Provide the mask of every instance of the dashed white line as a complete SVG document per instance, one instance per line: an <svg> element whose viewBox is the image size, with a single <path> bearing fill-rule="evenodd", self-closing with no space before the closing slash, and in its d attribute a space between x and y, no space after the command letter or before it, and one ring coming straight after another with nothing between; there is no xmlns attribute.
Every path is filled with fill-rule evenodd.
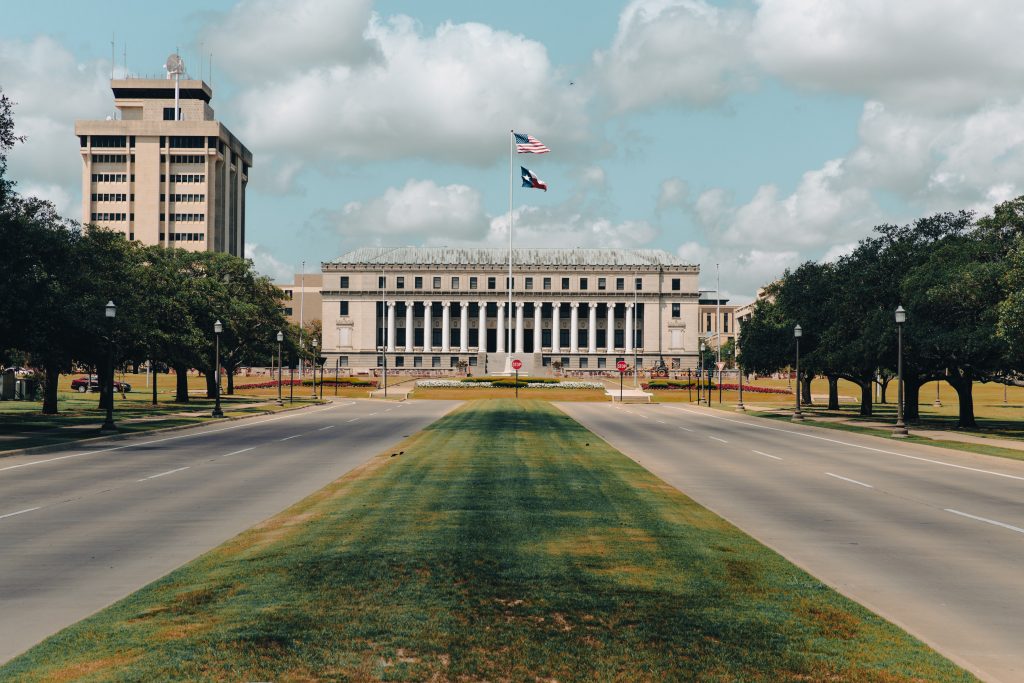
<svg viewBox="0 0 1024 683"><path fill-rule="evenodd" d="M945 511L968 518L1001 527L1021 533L1024 533L1024 528L1022 528L1005 523L978 516L952 509L947 508Z"/></svg>
<svg viewBox="0 0 1024 683"><path fill-rule="evenodd" d="M149 480L168 475L182 471L190 468L190 466L186 466L172 470L149 476L137 481L141 482Z"/></svg>
<svg viewBox="0 0 1024 683"><path fill-rule="evenodd" d="M753 452L768 458L779 460L782 460L782 458L778 456L773 455L756 450L751 451Z"/></svg>
<svg viewBox="0 0 1024 683"><path fill-rule="evenodd" d="M352 419L351 419L347 421L349 423L354 422L362 418L357 417Z"/></svg>
<svg viewBox="0 0 1024 683"><path fill-rule="evenodd" d="M729 442L724 439L718 438L719 437L711 436L709 434L709 438L710 438L723 443L727 443Z"/></svg>
<svg viewBox="0 0 1024 683"><path fill-rule="evenodd" d="M251 447L239 450L226 454L225 454L220 457L227 457L245 452L250 451L255 449L255 447Z"/></svg>
<svg viewBox="0 0 1024 683"><path fill-rule="evenodd" d="M689 432L692 432L693 430L689 428L681 426L679 426L679 429Z"/></svg>
<svg viewBox="0 0 1024 683"><path fill-rule="evenodd" d="M286 437L282 438L278 441L284 441L296 438L303 435L299 434L296 434Z"/></svg>
<svg viewBox="0 0 1024 683"><path fill-rule="evenodd" d="M34 507L25 509L15 512L9 513L2 515L0 515L0 519L3 519L23 514L34 511L40 509L40 507Z"/></svg>
<svg viewBox="0 0 1024 683"><path fill-rule="evenodd" d="M662 420L655 420L660 424L666 424L666 422Z"/></svg>
<svg viewBox="0 0 1024 683"><path fill-rule="evenodd" d="M317 430L320 431L325 431L325 430L333 428L335 425L328 425Z"/></svg>
<svg viewBox="0 0 1024 683"><path fill-rule="evenodd" d="M859 485L863 487L870 488L874 488L872 485L852 479L839 475L830 472L826 472L826 475L845 481L851 483Z"/></svg>
<svg viewBox="0 0 1024 683"><path fill-rule="evenodd" d="M649 419L648 416L645 415L641 413L636 413L638 416L644 419Z"/></svg>

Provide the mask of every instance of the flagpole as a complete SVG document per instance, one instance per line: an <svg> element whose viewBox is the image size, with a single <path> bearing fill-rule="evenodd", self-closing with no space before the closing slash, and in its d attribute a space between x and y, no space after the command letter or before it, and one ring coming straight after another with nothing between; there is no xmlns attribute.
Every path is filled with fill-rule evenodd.
<svg viewBox="0 0 1024 683"><path fill-rule="evenodd" d="M510 171L509 194L509 246L508 261L509 265L508 274L508 304L506 329L507 333L506 358L511 358L512 350L512 331L511 327L512 315L512 291L513 229L513 198L514 176L514 159L515 143L514 130L510 130ZM506 362L506 370L510 368L510 363Z"/></svg>

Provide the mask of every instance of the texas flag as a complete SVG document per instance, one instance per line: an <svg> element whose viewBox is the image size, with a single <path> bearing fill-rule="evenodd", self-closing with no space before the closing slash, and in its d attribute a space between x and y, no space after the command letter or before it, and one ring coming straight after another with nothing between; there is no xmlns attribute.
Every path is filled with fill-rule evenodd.
<svg viewBox="0 0 1024 683"><path fill-rule="evenodd" d="M542 181L531 171L525 167L521 167L523 186L524 187L547 190L547 184Z"/></svg>

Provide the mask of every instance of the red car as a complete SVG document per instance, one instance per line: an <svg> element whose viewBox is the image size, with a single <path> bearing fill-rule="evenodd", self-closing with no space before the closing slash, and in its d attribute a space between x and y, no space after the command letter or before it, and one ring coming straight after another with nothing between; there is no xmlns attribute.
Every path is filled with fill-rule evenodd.
<svg viewBox="0 0 1024 683"><path fill-rule="evenodd" d="M96 375L91 375L84 377L79 377L72 380L71 385L71 389L80 393L84 393L99 390L99 383ZM115 392L126 393L131 391L131 385L126 383L115 380L114 383Z"/></svg>

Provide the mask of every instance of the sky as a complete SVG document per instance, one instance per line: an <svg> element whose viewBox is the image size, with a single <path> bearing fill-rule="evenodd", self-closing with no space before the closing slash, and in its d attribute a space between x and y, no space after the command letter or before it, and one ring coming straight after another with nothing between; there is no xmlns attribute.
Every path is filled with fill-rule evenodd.
<svg viewBox="0 0 1024 683"><path fill-rule="evenodd" d="M722 0L636 0L629 2L318 0L179 0L171 5L112 0L38 0L5 12L0 28L0 88L15 101L15 128L28 139L10 155L9 172L21 192L49 198L70 218L81 218L81 166L73 121L106 117L113 109L110 74L161 75L167 55L178 49L191 75L211 81L215 113L255 154L247 194L247 253L260 271L280 281L363 245L504 246L509 226L510 129L533 135L553 150L545 155L514 155L513 234L517 246L659 248L702 266L701 287L715 290L718 271L722 295L743 304L763 285L804 261L838 259L881 223L903 223L941 211L968 209L982 213L1019 194L1024 167L1024 52L1017 47L1024 28L1024 5L1016 0ZM519 187L518 166L526 166L549 185L547 192Z"/></svg>

